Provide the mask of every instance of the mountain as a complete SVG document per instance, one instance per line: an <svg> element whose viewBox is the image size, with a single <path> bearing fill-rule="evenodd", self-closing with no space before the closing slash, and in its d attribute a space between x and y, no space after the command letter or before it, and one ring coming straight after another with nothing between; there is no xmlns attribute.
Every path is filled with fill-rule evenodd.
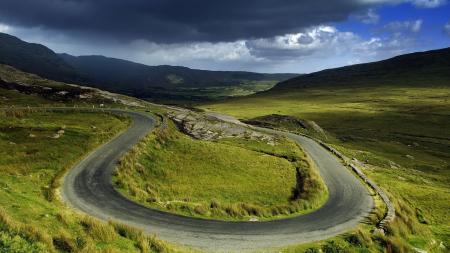
<svg viewBox="0 0 450 253"><path fill-rule="evenodd" d="M233 86L246 81L282 81L297 75L295 74L267 74L239 71L212 71L192 69L186 67L162 65L160 66L149 66L129 61L101 56L81 56L77 57L66 54L60 54L61 58L79 72L88 77L102 88L111 88L117 91L127 92L128 91L137 91L151 87L156 87L169 89L184 88L201 88L213 86Z"/></svg>
<svg viewBox="0 0 450 253"><path fill-rule="evenodd" d="M12 66L23 71L36 74L49 79L72 82L80 82L84 80L76 71L75 69L68 64L53 51L43 45L25 42L13 36L4 33L0 33L0 64L4 64Z"/></svg>
<svg viewBox="0 0 450 253"><path fill-rule="evenodd" d="M26 72L36 74L47 79L90 86L143 98L155 99L164 98L168 100L177 100L181 99L188 101L192 99L197 100L209 99L212 92L216 97L223 97L239 95L245 95L270 88L278 82L297 76L297 74L268 74L238 71L213 71L192 69L179 66L149 66L129 61L101 56L74 56L66 54L57 54L43 45L25 42L16 37L0 32L0 64L6 64ZM217 89L211 92L209 88Z"/></svg>
<svg viewBox="0 0 450 253"><path fill-rule="evenodd" d="M272 90L280 90L296 88L301 88L321 86L356 86L379 85L405 85L409 86L428 85L450 85L450 48L435 50L424 52L420 52L402 55L385 60L376 62L347 66L339 68L325 70L309 74L299 76L277 84Z"/></svg>

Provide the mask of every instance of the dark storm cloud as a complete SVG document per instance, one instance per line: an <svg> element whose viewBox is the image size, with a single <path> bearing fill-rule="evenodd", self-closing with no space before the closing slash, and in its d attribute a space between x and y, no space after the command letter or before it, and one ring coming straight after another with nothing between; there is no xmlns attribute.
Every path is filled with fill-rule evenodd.
<svg viewBox="0 0 450 253"><path fill-rule="evenodd" d="M351 13L365 8L368 2L377 2L368 0L217 0L131 0L127 1L119 0L0 0L0 22L15 26L28 27L41 27L42 29L53 30L80 35L99 36L127 41L141 39L163 43L185 42L192 41L233 41L238 39L259 38L265 38L297 31L308 26L329 22L344 20Z"/></svg>

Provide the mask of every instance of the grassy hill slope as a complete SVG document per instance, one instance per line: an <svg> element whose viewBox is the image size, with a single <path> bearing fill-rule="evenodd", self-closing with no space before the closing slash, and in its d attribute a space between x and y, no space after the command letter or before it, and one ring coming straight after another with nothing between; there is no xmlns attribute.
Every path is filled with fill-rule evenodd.
<svg viewBox="0 0 450 253"><path fill-rule="evenodd" d="M324 70L310 74L300 76L277 84L273 89L276 90L286 90L299 88L325 86L333 87L352 86L372 86L383 85L406 86L406 87L413 86L450 85L450 48L408 54L377 62L354 65L333 69Z"/></svg>
<svg viewBox="0 0 450 253"><path fill-rule="evenodd" d="M388 247L395 252L411 252L413 247L430 250L428 252L446 252L450 247L450 224L447 213L450 207L450 131L450 92L449 49L407 55L376 63L352 66L310 74L281 83L269 91L245 97L198 105L202 109L216 111L229 114L252 123L284 129L312 135L330 144L347 156L354 159L369 177L388 192L396 204L397 218L385 238L396 246L384 244L384 248ZM309 125L317 125L323 130L320 135L305 126L305 121ZM304 247L288 249L288 252L301 252ZM348 242L338 240L333 243L342 243L340 247L345 248Z"/></svg>
<svg viewBox="0 0 450 253"><path fill-rule="evenodd" d="M63 174L90 151L110 139L128 126L129 122L127 118L100 112L54 112L34 109L26 107L74 106L98 107L101 102L108 106L119 107L138 105L138 100L104 92L94 89L75 86L42 78L33 74L25 73L12 67L0 64L0 245L0 252L146 252L174 252L175 250L154 238L146 236L141 231L120 224L101 222L74 211L60 201L58 191Z"/></svg>

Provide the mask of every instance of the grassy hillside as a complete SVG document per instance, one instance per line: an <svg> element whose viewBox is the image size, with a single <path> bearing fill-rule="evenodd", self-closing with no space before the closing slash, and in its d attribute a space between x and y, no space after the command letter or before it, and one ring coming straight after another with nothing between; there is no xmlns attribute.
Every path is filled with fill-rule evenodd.
<svg viewBox="0 0 450 253"><path fill-rule="evenodd" d="M9 236L0 240L2 247L14 247L7 237L17 237L36 248L43 248L39 252L47 252L57 250L99 250L109 248L116 248L133 252L138 252L131 241L118 237L112 226L103 225L99 223L91 226L100 226L95 231L89 227L84 227L84 222L95 222L81 217L57 201L55 192L58 178L87 152L108 139L127 125L126 120L103 114L75 113L49 113L29 111L6 112L0 112L0 176L1 180L0 217L0 232Z"/></svg>
<svg viewBox="0 0 450 253"><path fill-rule="evenodd" d="M217 142L195 140L178 132L171 123L168 128L159 130L147 137L146 141L123 159L114 179L117 188L127 196L147 206L188 216L230 220L271 219L301 214L312 211L324 203L327 195L325 187L303 151L294 143L283 138L278 140L273 146L261 141L241 139L224 139ZM301 168L305 187L297 191L296 168Z"/></svg>
<svg viewBox="0 0 450 253"><path fill-rule="evenodd" d="M334 146L348 156L361 162L365 172L391 195L396 203L398 219L392 234L400 235L404 242L419 248L437 248L440 243L448 249L450 245L450 225L447 211L450 207L450 156L448 151L450 146L450 88L446 85L430 87L404 87L378 86L354 88L332 87L311 88L285 91L273 91L245 98L235 99L219 103L203 105L199 108L223 112L245 120L270 114L289 115L301 120L313 121L325 130L326 136L317 136ZM300 126L293 126L291 121L273 121L271 126L309 133L307 129ZM401 222L408 223L407 228L402 228Z"/></svg>
<svg viewBox="0 0 450 253"><path fill-rule="evenodd" d="M450 86L450 48L444 48L444 49L408 54L377 62L354 65L333 69L325 70L287 80L276 85L275 90L287 90L310 87L346 87L353 86L353 87L386 85L407 87L416 86L420 87L438 85Z"/></svg>
<svg viewBox="0 0 450 253"><path fill-rule="evenodd" d="M177 252L174 248L154 238L144 235L142 231L111 222L107 223L85 216L69 208L59 200L58 190L63 174L94 148L108 140L128 126L129 119L105 113L84 113L80 112L64 113L38 111L34 109L0 109L0 252L158 252ZM5 65L0 65L0 107L5 108L36 106L97 106L103 102L110 106L126 106L121 102L134 103L135 99L109 94L105 97L100 91L82 88L41 78L35 75L25 73ZM58 94L61 90L69 93Z"/></svg>

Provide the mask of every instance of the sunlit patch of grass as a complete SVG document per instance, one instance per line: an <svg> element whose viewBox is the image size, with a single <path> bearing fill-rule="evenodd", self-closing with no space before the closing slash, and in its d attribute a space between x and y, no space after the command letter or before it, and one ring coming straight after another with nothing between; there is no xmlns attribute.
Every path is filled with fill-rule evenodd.
<svg viewBox="0 0 450 253"><path fill-rule="evenodd" d="M273 146L263 142L243 139L227 139L216 142L194 140L176 130L172 123L168 128L154 132L133 151L123 158L114 178L115 186L127 196L139 202L154 208L191 216L231 220L247 220L251 217L262 219L271 219L310 212L323 204L327 197L326 188L302 149L294 143L282 138ZM296 167L301 174L296 178Z"/></svg>
<svg viewBox="0 0 450 253"><path fill-rule="evenodd" d="M152 237L148 237L143 234L138 238L129 238L121 236L113 225L90 218L81 216L65 206L55 198L56 194L53 190L59 186L58 179L78 161L90 151L102 143L108 140L127 127L129 120L121 117L104 113L89 113L73 112L69 113L51 112L42 112L34 110L19 110L12 112L0 111L0 204L1 208L0 213L0 248L13 247L20 247L26 249L19 252L91 252L113 251L118 252L163 252L158 250L166 247L166 252L173 252L172 248ZM146 249L142 242L148 242ZM160 242L154 247L152 242ZM49 199L49 192L54 196Z"/></svg>
<svg viewBox="0 0 450 253"><path fill-rule="evenodd" d="M392 227L397 227L398 231L393 230L393 234L382 240L385 245L397 244L396 249L402 250L404 242L439 252L439 245L441 241L446 248L450 248L450 225L448 217L450 198L450 157L448 152L450 145L450 90L449 86L409 87L405 85L396 87L384 86L342 88L334 87L309 88L286 92L269 92L244 98L235 99L199 106L203 109L226 113L242 119L248 119L271 114L289 115L305 120L312 120L319 124L329 136L324 140L349 157L357 159L363 164L365 173L389 193L396 202L397 210L411 210L400 215L399 221ZM417 230L424 232L416 234Z"/></svg>

